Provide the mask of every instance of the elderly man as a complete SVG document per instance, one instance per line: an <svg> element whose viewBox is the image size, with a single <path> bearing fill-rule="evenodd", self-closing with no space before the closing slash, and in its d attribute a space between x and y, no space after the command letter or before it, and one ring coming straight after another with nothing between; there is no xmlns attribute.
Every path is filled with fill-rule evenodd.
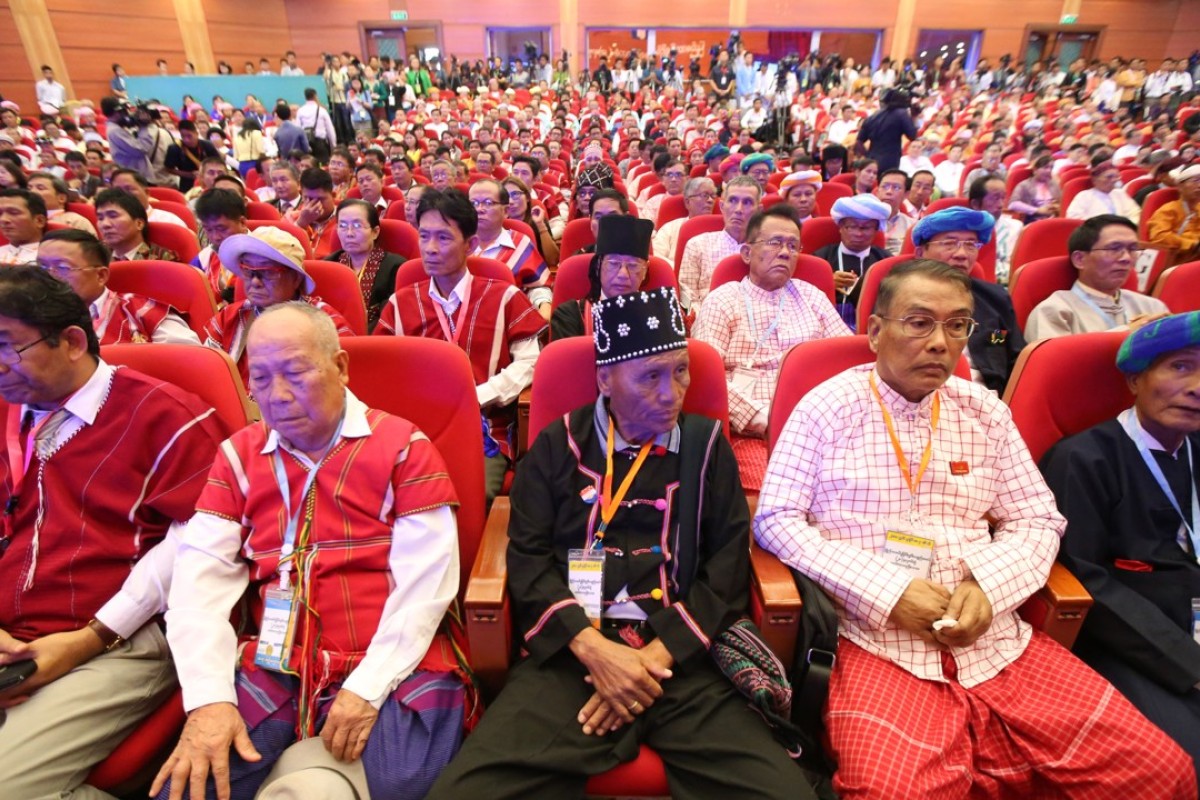
<svg viewBox="0 0 1200 800"><path fill-rule="evenodd" d="M800 225L791 206L780 204L756 213L747 224L747 242L741 246L741 257L749 267L749 275L739 282L722 284L711 292L697 318L692 335L714 346L724 359L730 404L730 423L734 432L760 440L765 436L768 414L783 357L792 346L810 340L852 334L825 294L812 285L792 277L800 249ZM752 444L734 443L745 489L759 490L766 465L766 450L761 441Z"/></svg>
<svg viewBox="0 0 1200 800"><path fill-rule="evenodd" d="M1059 443L1046 455L1041 468L1067 522L1060 558L1094 598L1075 652L1122 692L1133 704L1184 748L1196 764L1200 763L1200 645L1196 642L1195 597L1200 597L1200 569L1196 561L1199 518L1193 451L1200 446L1200 402L1200 312L1153 321L1128 336L1118 355L1117 366L1126 374L1135 405L1115 418Z"/></svg>
<svg viewBox="0 0 1200 800"><path fill-rule="evenodd" d="M1006 290L995 284L973 277L969 279L973 301L975 326L968 342L967 353L973 381L983 384L1001 395L1025 341L1017 323L1011 299ZM986 212L959 207L952 207L925 217L914 226L912 235L916 256L944 262L968 275L974 266L978 252L990 239L995 219Z"/></svg>
<svg viewBox="0 0 1200 800"><path fill-rule="evenodd" d="M915 219L919 219L925 215L927 206L930 202L935 186L934 174L927 170L919 170L910 177L908 193L902 207L903 213Z"/></svg>
<svg viewBox="0 0 1200 800"><path fill-rule="evenodd" d="M1073 231L1067 243L1072 265L1078 270L1078 277L1071 289L1056 291L1033 309L1026 326L1026 339L1031 342L1046 338L1125 327L1134 328L1170 312L1161 300L1122 288L1140 255L1137 227L1123 216L1107 214L1091 218Z"/></svg>
<svg viewBox="0 0 1200 800"><path fill-rule="evenodd" d="M64 179L47 172L34 172L28 176L28 188L42 197L47 207L47 220L95 235L95 228L87 218L77 213L67 210L66 206L70 195L70 190Z"/></svg>
<svg viewBox="0 0 1200 800"><path fill-rule="evenodd" d="M0 393L9 405L8 447L0 455L0 496L4 509L0 554L0 664L5 664L5 678L23 675L32 661L37 670L0 694L0 769L4 770L4 795L11 798L110 797L81 785L92 766L106 757L139 722L161 704L175 686L174 671L160 625L151 620L165 608L176 544L176 525L190 518L223 435L212 411L190 394L127 368L115 369L102 360L86 304L65 284L35 266L0 269Z"/></svg>
<svg viewBox="0 0 1200 800"><path fill-rule="evenodd" d="M470 186L468 195L478 217L478 244L470 254L495 259L509 267L519 287L526 292L532 305L548 322L551 312L552 290L548 284L551 272L533 240L524 233L504 227L509 196L508 190L496 179L486 178L477 181Z"/></svg>
<svg viewBox="0 0 1200 800"><path fill-rule="evenodd" d="M685 309L697 313L708 293L713 273L718 263L724 258L739 252L746 239L746 227L750 218L760 208L762 193L759 185L751 176L739 176L725 183L722 195L721 210L724 220L723 230L699 234L688 241L683 252L678 274L681 300Z"/></svg>
<svg viewBox="0 0 1200 800"><path fill-rule="evenodd" d="M839 297L837 306L842 318L853 331L856 326L856 308L861 292L862 279L871 265L889 256L888 251L874 244L875 236L892 214L892 207L870 194L860 194L849 198L840 198L833 204L831 215L837 225L840 241L817 249L813 254L829 263L834 271L835 286Z"/></svg>
<svg viewBox="0 0 1200 800"><path fill-rule="evenodd" d="M768 180L775 170L774 158L770 155L765 153L753 153L742 159L738 165L741 174L751 176L759 186L763 197L772 191Z"/></svg>
<svg viewBox="0 0 1200 800"><path fill-rule="evenodd" d="M665 222L655 233L652 242L654 255L670 262L674 262L679 232L684 222L692 218L713 213L713 207L719 192L711 178L705 177L687 179L683 186L683 193L686 216Z"/></svg>
<svg viewBox="0 0 1200 800"><path fill-rule="evenodd" d="M783 200L796 210L798 219L802 226L817 213L816 197L823 185L820 172L810 169L793 171L780 182L779 193Z"/></svg>
<svg viewBox="0 0 1200 800"><path fill-rule="evenodd" d="M593 216L596 239L595 253L589 265L589 293L584 299L564 302L555 309L551 321L551 335L554 340L575 336L592 335L592 307L601 300L638 291L648 275L648 260L653 226L649 221L630 216L625 211L597 217ZM597 211L606 200L598 199L593 202L593 212Z"/></svg>
<svg viewBox="0 0 1200 800"><path fill-rule="evenodd" d="M223 444L180 545L167 619L188 717L178 745L154 782L162 797L180 798L189 784L196 799L206 783L221 796L271 798L421 798L461 741L465 691L434 635L459 585L455 490L435 446L410 422L364 406L346 387L349 362L331 318L306 303L287 302L266 310L248 334L249 386L262 411L262 422L243 429ZM228 618L248 589L258 639L240 648Z"/></svg>
<svg viewBox="0 0 1200 800"><path fill-rule="evenodd" d="M169 305L132 293L117 293L107 287L110 276L111 251L94 235L73 229L62 229L48 232L41 242L37 254L38 265L69 285L88 306L96 336L101 345L147 342L200 345L198 337L176 310Z"/></svg>
<svg viewBox="0 0 1200 800"><path fill-rule="evenodd" d="M33 264L36 260L38 245L47 227L47 210L45 202L41 195L27 189L8 188L0 190L0 234L8 241L0 247L0 265Z"/></svg>
<svg viewBox="0 0 1200 800"><path fill-rule="evenodd" d="M760 545L822 586L837 606L840 637L825 713L831 755L838 765L833 787L842 798L1026 796L1194 798L1196 776L1186 755L1095 673L1017 616L1016 609L1046 581L1064 524L1006 409L992 392L952 375L974 325L971 283L965 272L939 262L919 260L900 265L883 281L867 333L878 362L850 369L809 392L792 413L772 454L754 528Z"/></svg>
<svg viewBox="0 0 1200 800"><path fill-rule="evenodd" d="M593 308L599 401L578 409L544 429L519 466L513 487L508 566L514 621L528 655L510 672L505 688L429 796L430 800L469 798L582 797L586 778L633 758L642 742L662 756L674 797L812 798L802 774L716 667L710 653L714 642L744 610L748 589L748 513L731 450L714 421L680 413L690 377L683 319L670 288L603 299Z"/></svg>
<svg viewBox="0 0 1200 800"><path fill-rule="evenodd" d="M485 419L486 490L489 502L498 494L513 453L516 429L515 400L532 382L533 368L539 352L538 337L546 325L520 288L506 282L474 276L467 269L467 255L478 246L478 214L467 196L454 188L443 192L428 188L422 195L416 214L423 267L430 278L400 288L385 305L373 334L417 336L444 339L464 349L472 365L478 401Z"/></svg>
<svg viewBox="0 0 1200 800"><path fill-rule="evenodd" d="M305 302L330 316L339 335L352 336L353 332L341 314L333 307L315 295L315 282L302 267L305 256L303 246L295 237L279 228L265 226L246 234L234 234L225 239L219 247L218 254L224 267L242 280L246 300L225 306L209 321L204 330L204 345L227 352L237 364L244 381L248 376L248 364L246 355L247 335L251 322L270 306L293 301Z"/></svg>
<svg viewBox="0 0 1200 800"><path fill-rule="evenodd" d="M908 178L901 169L891 169L880 173L874 194L890 207L890 214L883 226L885 234L885 248L891 256L900 254L908 232L917 220L903 212L902 205L906 197L908 186Z"/></svg>
<svg viewBox="0 0 1200 800"><path fill-rule="evenodd" d="M1180 264L1200 258L1200 162L1189 166L1177 168L1168 174L1179 192L1179 198L1163 205L1152 215L1148 223L1147 237L1150 244L1156 248L1168 251L1171 264Z"/></svg>

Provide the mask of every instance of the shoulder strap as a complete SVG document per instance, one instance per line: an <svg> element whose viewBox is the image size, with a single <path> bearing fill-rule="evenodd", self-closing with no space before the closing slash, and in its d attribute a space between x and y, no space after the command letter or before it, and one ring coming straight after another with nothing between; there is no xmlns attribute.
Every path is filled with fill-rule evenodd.
<svg viewBox="0 0 1200 800"><path fill-rule="evenodd" d="M698 415L684 414L681 419L679 511L678 541L691 541L694 547L675 547L675 554L681 561L679 592L685 595L698 568L699 540L699 527L703 509L704 484L713 446L721 433L721 422Z"/></svg>
<svg viewBox="0 0 1200 800"><path fill-rule="evenodd" d="M791 719L804 730L818 734L823 729L822 712L828 694L830 677L836 658L838 643L838 622L835 608L829 597L817 583L793 568L792 573L802 599L800 636L795 655L796 662L792 671L794 692Z"/></svg>

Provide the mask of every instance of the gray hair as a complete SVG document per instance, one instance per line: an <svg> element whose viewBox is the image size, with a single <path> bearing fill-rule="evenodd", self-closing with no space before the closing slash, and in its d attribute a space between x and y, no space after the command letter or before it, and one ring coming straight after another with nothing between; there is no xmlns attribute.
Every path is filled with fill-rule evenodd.
<svg viewBox="0 0 1200 800"><path fill-rule="evenodd" d="M332 358L341 350L336 326L329 314L303 301L289 301L266 307L252 322L246 335L263 319L282 312L293 311L305 317L309 325L315 342L322 353Z"/></svg>
<svg viewBox="0 0 1200 800"><path fill-rule="evenodd" d="M716 187L712 179L705 176L700 177L690 178L684 185L683 195L686 197L706 188L716 194Z"/></svg>
<svg viewBox="0 0 1200 800"><path fill-rule="evenodd" d="M754 188L760 201L762 197L762 188L756 180L748 175L739 175L724 184L724 188L723 197L727 197L732 189L744 186Z"/></svg>

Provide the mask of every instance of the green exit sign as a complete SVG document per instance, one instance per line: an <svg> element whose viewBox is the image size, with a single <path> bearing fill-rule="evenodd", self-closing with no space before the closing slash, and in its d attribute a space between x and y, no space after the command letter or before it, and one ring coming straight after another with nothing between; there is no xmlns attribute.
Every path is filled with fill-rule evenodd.
<svg viewBox="0 0 1200 800"><path fill-rule="evenodd" d="M408 20L408 10L395 10L391 12L391 19L394 21L404 21Z"/></svg>
<svg viewBox="0 0 1200 800"><path fill-rule="evenodd" d="M1077 15L1073 14L1063 14L1060 19L1060 24L1075 24L1077 21Z"/></svg>

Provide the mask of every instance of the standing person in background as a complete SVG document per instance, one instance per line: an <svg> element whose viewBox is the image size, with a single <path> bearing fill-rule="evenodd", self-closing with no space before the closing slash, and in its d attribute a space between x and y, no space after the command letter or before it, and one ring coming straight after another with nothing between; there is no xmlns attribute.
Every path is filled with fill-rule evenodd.
<svg viewBox="0 0 1200 800"><path fill-rule="evenodd" d="M855 147L876 161L880 172L899 168L902 151L902 140L906 138L911 141L917 139L917 130L910 112L911 99L907 92L896 90L887 90L883 96L883 108L867 119L859 131Z"/></svg>

